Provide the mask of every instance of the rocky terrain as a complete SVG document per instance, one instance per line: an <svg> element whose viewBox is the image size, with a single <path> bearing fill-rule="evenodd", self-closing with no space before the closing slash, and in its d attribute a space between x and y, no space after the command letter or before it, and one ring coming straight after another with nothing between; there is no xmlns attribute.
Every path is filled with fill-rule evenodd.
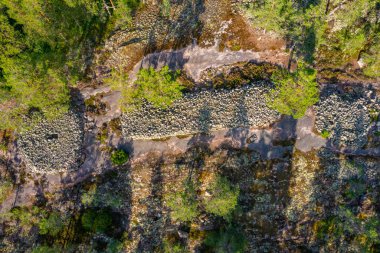
<svg viewBox="0 0 380 253"><path fill-rule="evenodd" d="M378 252L380 247L380 85L372 79L361 82L325 82L318 76L319 101L307 109L303 117L297 119L280 113L270 107L268 93L275 87L270 75L279 68L297 68L291 58L293 53L284 39L274 33L252 27L251 20L243 15L241 5L253 2L220 0L171 1L170 13L164 14L160 0L145 3L133 16L132 26L119 27L97 48L86 73L88 77L73 87L69 113L52 120L43 120L32 129L12 135L0 131L0 141L7 140L6 145L0 147L0 252L26 252L30 253L71 252L217 253L290 252ZM142 67L160 68L165 65L182 71L180 79L187 86L183 96L165 109L155 107L147 101L134 111L123 112L120 106L123 92L106 83L114 68L121 68L133 81ZM219 178L224 184L215 190ZM209 204L217 202L213 209Z"/></svg>
<svg viewBox="0 0 380 253"><path fill-rule="evenodd" d="M231 90L224 90L204 91L196 93L191 93L176 102L167 110L158 110L148 105L136 112L125 114L121 117L123 135L127 138L133 138L137 139L146 138L158 138L170 136L191 134L229 128L246 127L250 127L259 128L268 126L278 120L280 115L266 106L265 100L268 89L266 83L259 83Z"/></svg>
<svg viewBox="0 0 380 253"><path fill-rule="evenodd" d="M84 127L83 120L78 112L73 111L68 114L58 119L48 122L46 121L39 124L31 130L24 133L20 136L18 144L22 154L23 154L29 167L36 172L41 171L63 171L77 169L81 159L83 138L84 134Z"/></svg>

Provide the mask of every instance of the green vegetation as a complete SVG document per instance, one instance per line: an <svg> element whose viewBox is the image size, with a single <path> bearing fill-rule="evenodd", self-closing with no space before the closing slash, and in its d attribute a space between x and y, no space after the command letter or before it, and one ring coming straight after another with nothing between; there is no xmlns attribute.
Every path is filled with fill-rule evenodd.
<svg viewBox="0 0 380 253"><path fill-rule="evenodd" d="M88 191L82 194L81 199L81 203L86 207L96 207L100 206L109 207L113 209L118 209L122 207L123 203L123 199L118 192L115 192L104 190L101 188L96 187L96 185L93 185Z"/></svg>
<svg viewBox="0 0 380 253"><path fill-rule="evenodd" d="M40 229L39 233L43 235L47 234L54 237L58 235L63 229L64 224L59 213L55 212L52 213L51 212L48 218L43 218L39 223L39 229Z"/></svg>
<svg viewBox="0 0 380 253"><path fill-rule="evenodd" d="M170 240L166 238L164 238L163 243L163 253L189 253L190 251L186 249L186 247L179 243L174 240Z"/></svg>
<svg viewBox="0 0 380 253"><path fill-rule="evenodd" d="M246 242L244 235L241 232L231 225L227 225L229 226L220 230L216 231L209 232L206 236L204 243L207 247L212 248L212 252L219 253L241 253L245 252Z"/></svg>
<svg viewBox="0 0 380 253"><path fill-rule="evenodd" d="M112 164L117 165L119 166L124 164L128 161L129 157L128 153L122 149L118 149L118 150L113 151L111 155L111 160Z"/></svg>
<svg viewBox="0 0 380 253"><path fill-rule="evenodd" d="M123 246L122 242L119 241L114 239L111 239L110 242L108 242L106 250L106 253L117 253L122 252Z"/></svg>
<svg viewBox="0 0 380 253"><path fill-rule="evenodd" d="M8 181L1 181L0 184L0 204L7 198L12 191L13 190L13 186L12 182Z"/></svg>
<svg viewBox="0 0 380 253"><path fill-rule="evenodd" d="M55 246L51 247L47 246L38 246L32 250L32 253L54 253L61 252L61 249L60 248Z"/></svg>
<svg viewBox="0 0 380 253"><path fill-rule="evenodd" d="M317 238L331 250L338 249L343 244L348 245L357 252L376 252L376 248L380 243L380 235L378 229L380 225L380 220L378 214L372 211L368 208L362 208L364 199L367 206L375 203L377 193L373 194L373 189L366 180L364 167L354 162L348 161L343 164L343 169L357 172L349 178L344 179L342 190L338 194L340 201L338 208L332 214L321 220L315 222L313 226L313 230ZM360 203L359 206L357 204L353 205L353 203Z"/></svg>
<svg viewBox="0 0 380 253"><path fill-rule="evenodd" d="M228 220L231 214L235 209L236 205L237 207L239 192L239 188L232 185L226 178L219 176L218 175L214 182L209 186L208 190L211 194L210 198L205 199L204 203L205 209L208 212L222 217Z"/></svg>
<svg viewBox="0 0 380 253"><path fill-rule="evenodd" d="M105 81L113 87L113 88L122 92L121 106L124 111L129 111L140 107L145 100L150 103L155 107L164 109L169 107L174 101L182 97L182 90L185 88L176 80L179 76L179 71L174 72L170 70L168 66L164 66L161 70L157 71L151 67L148 69L140 69L137 75L137 79L133 84L129 84L127 74L122 70L114 70L111 77Z"/></svg>
<svg viewBox="0 0 380 253"><path fill-rule="evenodd" d="M378 18L376 18L379 4L377 0L342 1L332 0L326 0L318 1L310 0L294 2L285 0L260 0L244 6L247 15L251 17L254 26L273 31L282 36L288 41L289 47L294 51L295 55L310 64L315 64L320 68L330 68L334 69L343 67L361 58L364 65L362 70L364 74L370 77L376 77L380 76L379 72L380 60L379 54L380 28L380 23Z"/></svg>
<svg viewBox="0 0 380 253"><path fill-rule="evenodd" d="M96 211L92 209L87 209L83 214L81 218L81 223L84 229L91 232L102 233L106 232L111 226L112 224L112 217L110 213L108 211L104 210Z"/></svg>
<svg viewBox="0 0 380 253"><path fill-rule="evenodd" d="M69 86L75 86L76 82L82 78L86 69L86 58L90 57L92 50L111 29L122 24L131 19L132 12L141 5L139 0L116 0L110 1L96 0L92 1L86 0L53 0L48 3L42 0L5 0L0 2L0 119L0 129L19 129L27 126L26 122L35 122L38 118L43 117L50 119L57 117L68 110L70 101ZM115 5L116 8L104 8L105 3Z"/></svg>
<svg viewBox="0 0 380 253"><path fill-rule="evenodd" d="M132 18L134 14L142 5L142 1L140 0L120 0L116 1L112 1L116 4L115 9L113 15L113 19L114 25L116 29L124 29L131 26L132 22Z"/></svg>
<svg viewBox="0 0 380 253"><path fill-rule="evenodd" d="M175 220L184 221L182 222L191 221L199 215L196 191L192 182L191 181L184 184L184 191L177 191L169 195L166 200L168 206L171 210L171 217Z"/></svg>
<svg viewBox="0 0 380 253"><path fill-rule="evenodd" d="M13 208L10 212L1 214L1 217L6 220L18 221L21 226L25 228L29 228L35 225L38 225L41 219L42 218L46 216L46 211L43 210L35 206L31 208L21 207L17 207Z"/></svg>
<svg viewBox="0 0 380 253"><path fill-rule="evenodd" d="M308 108L319 101L319 92L318 85L316 81L316 71L306 67L301 63L299 67L293 74L285 70L278 70L272 77L274 83L276 87L271 90L267 99L268 106L276 110L282 114L290 115L297 119L303 117Z"/></svg>
<svg viewBox="0 0 380 253"><path fill-rule="evenodd" d="M161 9L161 11L162 15L167 17L170 16L171 6L170 0L162 0Z"/></svg>
<svg viewBox="0 0 380 253"><path fill-rule="evenodd" d="M331 135L330 134L328 130L324 129L323 129L321 133L321 137L326 139L327 138Z"/></svg>
<svg viewBox="0 0 380 253"><path fill-rule="evenodd" d="M362 217L359 215L356 216L352 211L345 207L340 207L338 215L337 215L321 221L317 221L314 225L314 229L316 232L317 238L326 242L334 243L339 246L339 242L347 240L354 245L358 246L363 252L375 252L374 249L375 245L380 243L380 237L376 229L380 226L380 220L376 217Z"/></svg>

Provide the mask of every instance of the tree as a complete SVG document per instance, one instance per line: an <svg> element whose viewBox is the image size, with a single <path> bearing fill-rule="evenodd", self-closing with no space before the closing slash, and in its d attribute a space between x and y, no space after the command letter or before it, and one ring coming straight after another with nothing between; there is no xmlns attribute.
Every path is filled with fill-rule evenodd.
<svg viewBox="0 0 380 253"><path fill-rule="evenodd" d="M209 185L207 190L212 195L208 198L205 198L203 203L207 212L220 216L226 219L229 219L231 214L235 209L236 205L237 207L239 192L239 188L232 185L228 180L229 179L219 176L217 176L213 182Z"/></svg>
<svg viewBox="0 0 380 253"><path fill-rule="evenodd" d="M365 65L363 72L366 76L376 77L380 75L376 70L379 61L377 56L379 41L378 35L380 31L380 24L378 16L378 8L379 4L377 0L340 1L334 0L323 0L319 1L313 0L294 1L282 0L258 0L246 6L245 9L247 14L252 20L253 25L260 28L273 31L287 40L289 48L291 49L291 57L293 52L304 61L311 65L315 64L320 68L342 68L354 61L357 61L362 54Z"/></svg>
<svg viewBox="0 0 380 253"><path fill-rule="evenodd" d="M196 192L193 184L191 181L184 184L184 191L177 191L172 193L168 195L166 199L167 205L171 210L171 217L175 220L183 221L184 222L191 221L199 215Z"/></svg>
<svg viewBox="0 0 380 253"><path fill-rule="evenodd" d="M140 0L118 0L120 1L116 1L116 4L115 9L113 14L114 18L115 28L118 29L123 29L131 25L132 21L132 17L134 13L137 9L141 7L142 3Z"/></svg>
<svg viewBox="0 0 380 253"><path fill-rule="evenodd" d="M177 80L180 71L171 71L168 66L165 66L158 71L151 67L147 69L140 69L137 75L136 81L131 85L128 81L128 77L124 70L113 70L112 76L104 81L116 90L120 90L122 94L121 105L123 111L130 111L140 107L145 101L150 103L153 107L166 109L176 100L182 97L182 91L184 88Z"/></svg>
<svg viewBox="0 0 380 253"><path fill-rule="evenodd" d="M107 11L104 7L104 0L54 0L50 1L38 0L3 0L0 4L0 119L0 130L9 128L20 130L42 117L49 119L60 116L68 110L70 102L69 87L74 86L79 79L83 78L88 64L86 59L90 57L94 47L116 26L120 26L130 20L133 12L140 4L140 0L112 0L116 8Z"/></svg>
<svg viewBox="0 0 380 253"><path fill-rule="evenodd" d="M56 236L62 231L64 224L59 213L53 212L47 217L49 218L43 218L39 223L39 233L43 235L45 235L47 234L54 237Z"/></svg>
<svg viewBox="0 0 380 253"><path fill-rule="evenodd" d="M111 156L111 160L112 164L117 165L122 165L126 163L128 161L129 157L128 153L121 149L119 149L112 152Z"/></svg>
<svg viewBox="0 0 380 253"><path fill-rule="evenodd" d="M362 53L361 58L363 60L364 66L363 71L365 75L372 77L380 77L380 36L377 37L373 39L376 41L375 45L370 48L365 52Z"/></svg>
<svg viewBox="0 0 380 253"><path fill-rule="evenodd" d="M316 81L316 71L306 67L302 64L300 64L299 68L293 73L287 71L283 69L278 71L273 75L272 79L276 87L270 91L267 101L268 106L276 110L282 114L290 115L297 119L303 117L308 108L319 101L319 92L318 85Z"/></svg>
<svg viewBox="0 0 380 253"><path fill-rule="evenodd" d="M32 253L56 253L61 251L60 247L56 246L48 247L50 246L41 245L36 247L32 250Z"/></svg>
<svg viewBox="0 0 380 253"><path fill-rule="evenodd" d="M326 29L324 0L320 1L309 0L303 1L273 0L259 0L247 6L246 9L247 14L251 17L254 26L267 30L270 30L275 32L286 39L291 50L291 58L294 50L296 56L302 57L304 61L308 62L309 64L313 63L315 55L315 51L318 45L321 41L321 37L325 29Z"/></svg>
<svg viewBox="0 0 380 253"><path fill-rule="evenodd" d="M213 250L212 252L219 253L241 253L245 252L245 250L247 243L245 238L243 234L237 228L232 225L228 225L227 228L223 228L217 231L212 231L208 233L205 239L204 244Z"/></svg>
<svg viewBox="0 0 380 253"><path fill-rule="evenodd" d="M81 223L84 229L91 232L99 233L103 233L108 229L109 229L112 224L112 218L111 214L107 211L106 210L102 210L96 211L92 209L87 209L83 214L81 218Z"/></svg>

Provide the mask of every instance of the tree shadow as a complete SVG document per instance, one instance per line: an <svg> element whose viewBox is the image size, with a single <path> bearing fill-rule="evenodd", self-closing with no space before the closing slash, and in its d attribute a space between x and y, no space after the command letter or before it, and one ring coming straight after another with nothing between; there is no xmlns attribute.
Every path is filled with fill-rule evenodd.
<svg viewBox="0 0 380 253"><path fill-rule="evenodd" d="M169 44L171 49L177 49L185 46L192 43L193 39L199 37L202 31L203 26L200 20L200 16L205 10L204 1L200 0L194 0L190 1L186 0L181 0L176 2L176 3L172 8L176 8L176 5L180 5L185 4L182 11L178 14L178 18L175 20L171 20L166 18L166 31L156 30L163 28L158 24L162 21L162 17L157 18L155 24L151 26L151 28L148 33L147 44L144 51L144 55L155 52L165 50ZM158 42L156 36L158 34L164 34L164 38L162 42Z"/></svg>
<svg viewBox="0 0 380 253"><path fill-rule="evenodd" d="M153 252L161 247L162 243L164 228L166 221L162 211L163 211L163 198L162 194L163 190L163 182L162 167L164 163L163 157L160 157L152 168L152 174L150 183L151 191L149 197L145 200L144 200L147 204L147 214L144 220L139 223L140 237L136 251L137 252Z"/></svg>

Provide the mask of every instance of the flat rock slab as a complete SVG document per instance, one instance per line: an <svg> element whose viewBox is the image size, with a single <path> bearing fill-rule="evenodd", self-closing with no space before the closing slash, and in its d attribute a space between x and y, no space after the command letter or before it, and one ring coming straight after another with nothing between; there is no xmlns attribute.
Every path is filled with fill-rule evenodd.
<svg viewBox="0 0 380 253"><path fill-rule="evenodd" d="M194 81L198 82L200 79L202 71L203 71L209 68L215 68L220 66L234 64L234 63L252 61L265 62L272 62L268 60L268 52L257 52L250 50L246 50L232 51L228 49L220 51L217 45L207 48L203 48L196 45L191 45L179 50L170 50L149 54L143 58L140 62L135 65L131 74L130 75L131 79L134 80L138 71L142 68L152 67L156 69L159 69L166 65L173 69L177 69L184 70ZM287 53L279 53L278 58L287 56ZM275 64L282 64L277 62L273 62Z"/></svg>

